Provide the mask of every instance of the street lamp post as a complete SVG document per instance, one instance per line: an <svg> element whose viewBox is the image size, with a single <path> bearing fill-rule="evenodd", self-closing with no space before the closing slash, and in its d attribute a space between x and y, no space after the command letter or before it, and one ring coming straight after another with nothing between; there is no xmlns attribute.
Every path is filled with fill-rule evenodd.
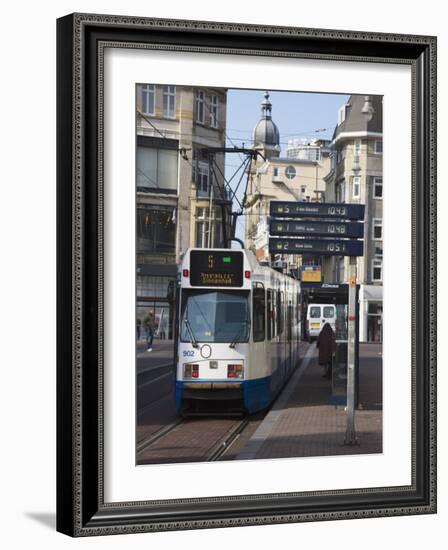
<svg viewBox="0 0 448 550"><path fill-rule="evenodd" d="M348 319L348 338L347 361L347 424L344 444L348 445L354 445L358 444L355 427L355 371L356 349L356 293L357 271L357 258L351 256L349 260L349 296ZM364 97L364 104L361 111L367 122L371 121L374 113L374 109L369 95ZM359 155L355 155L352 169L354 176L359 176L361 169ZM368 219L369 196L367 193L366 200L365 225L369 226ZM368 250L367 241L368 235L365 231L364 236L364 255ZM366 192L369 189L366 181Z"/></svg>
<svg viewBox="0 0 448 550"><path fill-rule="evenodd" d="M349 262L349 292L348 315L348 336L347 359L347 423L344 444L349 445L356 445L358 442L355 429L355 386L356 334L356 295L357 263L357 258L350 255Z"/></svg>

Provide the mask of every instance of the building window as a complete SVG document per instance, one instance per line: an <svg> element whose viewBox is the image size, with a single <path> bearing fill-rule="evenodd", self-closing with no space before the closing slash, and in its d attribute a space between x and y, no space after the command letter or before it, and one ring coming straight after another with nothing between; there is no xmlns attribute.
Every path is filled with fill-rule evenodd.
<svg viewBox="0 0 448 550"><path fill-rule="evenodd" d="M362 142L361 139L355 139L354 142L354 156L358 156L359 157L361 153L361 146Z"/></svg>
<svg viewBox="0 0 448 550"><path fill-rule="evenodd" d="M353 178L353 188L352 195L353 199L358 199L361 197L360 196L361 176L356 176L354 177Z"/></svg>
<svg viewBox="0 0 448 550"><path fill-rule="evenodd" d="M382 235L382 228L383 230L382 223L382 219L374 218L372 220L373 233L372 231L372 238L375 240L380 240L383 238Z"/></svg>
<svg viewBox="0 0 448 550"><path fill-rule="evenodd" d="M382 265L383 263L382 258L376 258L372 260L372 280L375 281L382 281Z"/></svg>
<svg viewBox="0 0 448 550"><path fill-rule="evenodd" d="M344 257L340 257L337 261L337 275L336 273L337 282L343 282L345 277L345 261Z"/></svg>
<svg viewBox="0 0 448 550"><path fill-rule="evenodd" d="M136 289L137 299L142 298L162 298L166 299L169 285L173 282L173 279L169 277L165 277L146 275L138 275L136 279Z"/></svg>
<svg viewBox="0 0 448 550"><path fill-rule="evenodd" d="M210 126L214 128L218 128L218 96L214 95L210 97Z"/></svg>
<svg viewBox="0 0 448 550"><path fill-rule="evenodd" d="M286 167L285 171L285 175L288 179L292 179L295 178L296 174L296 170L294 166L290 165Z"/></svg>
<svg viewBox="0 0 448 550"><path fill-rule="evenodd" d="M201 90L197 90L196 93L196 122L202 124L204 124L204 92Z"/></svg>
<svg viewBox="0 0 448 550"><path fill-rule="evenodd" d="M368 304L368 314L378 315L382 315L383 309L383 307L382 302L373 302L369 301Z"/></svg>
<svg viewBox="0 0 448 550"><path fill-rule="evenodd" d="M331 152L330 155L331 162L331 166L332 170L334 170L336 169L337 161L337 154L336 154L333 152Z"/></svg>
<svg viewBox="0 0 448 550"><path fill-rule="evenodd" d="M195 235L195 246L199 248L208 248L213 247L218 248L222 247L223 242L222 233L222 223L221 208L198 207L196 210Z"/></svg>
<svg viewBox="0 0 448 550"><path fill-rule="evenodd" d="M374 177L373 180L374 186L373 194L374 198L378 199L382 199L383 195L383 178L381 177Z"/></svg>
<svg viewBox="0 0 448 550"><path fill-rule="evenodd" d="M197 192L198 196L209 196L209 168L208 164L200 162L198 164L197 183L196 181L197 188Z"/></svg>
<svg viewBox="0 0 448 550"><path fill-rule="evenodd" d="M141 97L142 113L148 115L155 115L155 86L151 84L147 84L142 86L141 93Z"/></svg>
<svg viewBox="0 0 448 550"><path fill-rule="evenodd" d="M137 218L136 222L137 226L137 254L151 254L166 253L175 254L175 207L161 206L138 205L137 210Z"/></svg>
<svg viewBox="0 0 448 550"><path fill-rule="evenodd" d="M318 162L321 158L321 152L319 148L311 148L306 152L308 153L307 158L309 160ZM300 155L299 158L301 158Z"/></svg>
<svg viewBox="0 0 448 550"><path fill-rule="evenodd" d="M175 86L163 86L163 116L167 118L175 118L175 108L176 90Z"/></svg>
<svg viewBox="0 0 448 550"><path fill-rule="evenodd" d="M273 177L277 177L279 175L278 172L278 167L274 167L273 170Z"/></svg>
<svg viewBox="0 0 448 550"><path fill-rule="evenodd" d="M196 208L195 236L195 246L199 248L206 248L208 243L208 226L205 219L205 208Z"/></svg>
<svg viewBox="0 0 448 550"><path fill-rule="evenodd" d="M342 180L336 184L336 202L344 203L346 202L345 197L345 180Z"/></svg>
<svg viewBox="0 0 448 550"><path fill-rule="evenodd" d="M136 178L137 190L158 193L163 193L176 194L178 183L178 153L176 140L170 140L153 138L149 138L145 136L137 136Z"/></svg>
<svg viewBox="0 0 448 550"><path fill-rule="evenodd" d="M338 113L338 126L344 122L346 117L347 104L345 104L339 108Z"/></svg>
<svg viewBox="0 0 448 550"><path fill-rule="evenodd" d="M383 144L382 140L375 140L374 143L374 152L377 154L382 154L383 152Z"/></svg>

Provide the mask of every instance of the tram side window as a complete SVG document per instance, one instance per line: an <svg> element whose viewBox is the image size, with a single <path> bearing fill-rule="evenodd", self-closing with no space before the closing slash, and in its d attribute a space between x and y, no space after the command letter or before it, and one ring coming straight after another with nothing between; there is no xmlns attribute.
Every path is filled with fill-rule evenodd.
<svg viewBox="0 0 448 550"><path fill-rule="evenodd" d="M292 325L293 311L293 307L290 303L287 307L287 328L286 326L287 334L287 340L290 341L292 337Z"/></svg>
<svg viewBox="0 0 448 550"><path fill-rule="evenodd" d="M271 321L271 327L272 325L271 336L272 338L276 337L278 333L277 324L277 293L273 290L271 290L272 296L272 300Z"/></svg>
<svg viewBox="0 0 448 550"><path fill-rule="evenodd" d="M253 338L254 342L264 341L265 337L265 294L264 287L258 286L253 288Z"/></svg>
<svg viewBox="0 0 448 550"><path fill-rule="evenodd" d="M277 326L278 330L277 334L279 335L283 333L283 324L284 326L283 319L283 305L284 307L283 298L283 292L279 291L277 291Z"/></svg>
<svg viewBox="0 0 448 550"><path fill-rule="evenodd" d="M267 340L271 340L271 339L273 335L273 313L272 294L272 290L268 288L267 293Z"/></svg>

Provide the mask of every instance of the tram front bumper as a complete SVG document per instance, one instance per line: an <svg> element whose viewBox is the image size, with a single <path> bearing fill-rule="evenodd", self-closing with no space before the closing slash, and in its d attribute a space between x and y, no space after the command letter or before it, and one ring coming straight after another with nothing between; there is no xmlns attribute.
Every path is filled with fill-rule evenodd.
<svg viewBox="0 0 448 550"><path fill-rule="evenodd" d="M184 400L188 399L203 400L208 400L212 401L219 400L241 400L243 397L243 389L242 382L178 382L176 385L176 400Z"/></svg>

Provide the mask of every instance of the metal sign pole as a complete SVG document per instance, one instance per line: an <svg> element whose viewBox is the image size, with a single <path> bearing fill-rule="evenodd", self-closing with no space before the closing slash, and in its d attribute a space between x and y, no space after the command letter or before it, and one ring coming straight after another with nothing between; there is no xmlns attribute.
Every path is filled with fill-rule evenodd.
<svg viewBox="0 0 448 550"><path fill-rule="evenodd" d="M349 292L348 315L348 338L347 361L347 424L344 445L355 445L358 443L355 430L355 368L356 324L356 257L351 256L349 262Z"/></svg>

